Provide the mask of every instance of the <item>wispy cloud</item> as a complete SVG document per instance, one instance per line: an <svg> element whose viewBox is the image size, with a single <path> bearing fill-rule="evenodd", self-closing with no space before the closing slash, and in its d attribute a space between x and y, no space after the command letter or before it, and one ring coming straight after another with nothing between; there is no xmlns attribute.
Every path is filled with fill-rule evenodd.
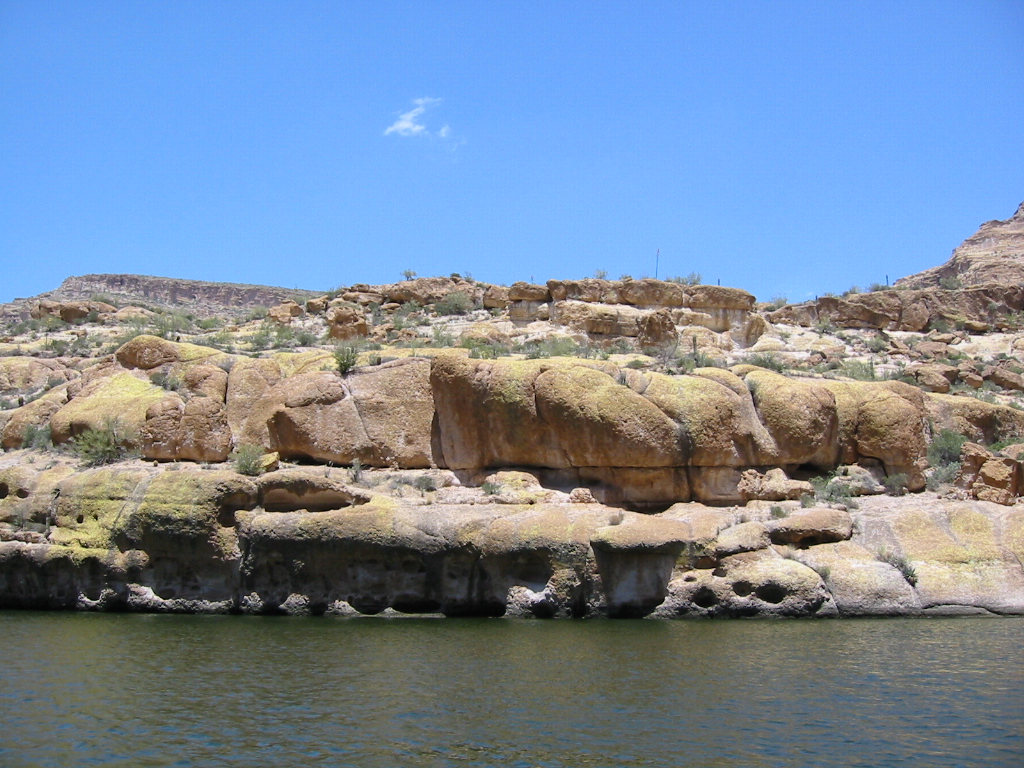
<svg viewBox="0 0 1024 768"><path fill-rule="evenodd" d="M397 120L384 131L384 135L396 134L400 136L431 136L430 132L419 120L430 108L441 102L441 98L422 97L413 100L414 108L400 115ZM440 131L438 135L445 138L450 131L446 124Z"/></svg>

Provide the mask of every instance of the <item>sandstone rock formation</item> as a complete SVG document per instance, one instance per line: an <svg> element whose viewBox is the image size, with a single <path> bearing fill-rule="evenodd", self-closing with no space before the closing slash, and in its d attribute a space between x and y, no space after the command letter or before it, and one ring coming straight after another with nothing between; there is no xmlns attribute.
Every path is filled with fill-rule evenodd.
<svg viewBox="0 0 1024 768"><path fill-rule="evenodd" d="M914 288L937 286L944 282L955 281L964 286L991 284L1008 286L1024 284L1024 203L1021 204L1012 218L1002 221L996 220L983 223L979 230L955 249L949 261L944 264L898 280L896 285Z"/></svg>
<svg viewBox="0 0 1024 768"><path fill-rule="evenodd" d="M592 504L473 505L411 504L369 493L305 470L274 471L254 481L229 472L146 468L96 469L80 472L63 466L44 469L0 468L0 607L64 608L174 612L227 612L359 615L385 611L500 616L843 616L965 612L1024 613L1024 575L1020 563L1024 518L1020 511L984 502L874 498L857 510L807 509L777 520L764 509L727 510L681 503L658 515L645 515Z"/></svg>

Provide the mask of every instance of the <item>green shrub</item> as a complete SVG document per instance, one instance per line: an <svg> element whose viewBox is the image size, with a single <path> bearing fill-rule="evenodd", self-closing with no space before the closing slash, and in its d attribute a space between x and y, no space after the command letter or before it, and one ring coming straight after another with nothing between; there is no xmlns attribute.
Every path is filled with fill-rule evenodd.
<svg viewBox="0 0 1024 768"><path fill-rule="evenodd" d="M849 378L862 381L874 381L878 379L873 361L866 361L848 360L843 362L839 370L841 374Z"/></svg>
<svg viewBox="0 0 1024 768"><path fill-rule="evenodd" d="M272 330L264 324L256 333L249 337L250 349L255 352L262 351L270 347Z"/></svg>
<svg viewBox="0 0 1024 768"><path fill-rule="evenodd" d="M963 284L961 280L954 276L949 276L940 278L939 283L940 288L944 290L958 290L962 288Z"/></svg>
<svg viewBox="0 0 1024 768"><path fill-rule="evenodd" d="M960 462L938 465L929 470L926 480L926 488L930 491L939 491L943 486L952 484L958 475L961 467Z"/></svg>
<svg viewBox="0 0 1024 768"><path fill-rule="evenodd" d="M784 295L778 295L773 297L772 297L768 303L767 309L772 311L780 309L788 304L788 298Z"/></svg>
<svg viewBox="0 0 1024 768"><path fill-rule="evenodd" d="M481 486L483 492L487 495L496 495L500 493L502 489L502 484L489 481L485 481Z"/></svg>
<svg viewBox="0 0 1024 768"><path fill-rule="evenodd" d="M350 344L339 344L334 350L333 355L336 368L340 375L345 376L356 367L358 360L358 351L357 346Z"/></svg>
<svg viewBox="0 0 1024 768"><path fill-rule="evenodd" d="M30 449L40 449L44 450L53 447L51 432L51 427L48 425L31 425L27 426L24 434L22 447Z"/></svg>
<svg viewBox="0 0 1024 768"><path fill-rule="evenodd" d="M953 464L959 464L962 446L967 440L966 436L945 427L935 434L928 448L927 455L929 463L934 467Z"/></svg>
<svg viewBox="0 0 1024 768"><path fill-rule="evenodd" d="M532 341L516 346L515 351L522 353L529 359L534 359L554 357L570 357L578 355L579 347L576 342L569 338L561 337L553 337L538 341Z"/></svg>
<svg viewBox="0 0 1024 768"><path fill-rule="evenodd" d="M434 308L435 313L440 316L457 315L464 315L469 313L473 308L473 304L471 299L464 291L455 291L445 296L442 300L435 303Z"/></svg>
<svg viewBox="0 0 1024 768"><path fill-rule="evenodd" d="M785 518L789 515L786 509L779 505L773 505L770 510L771 516L774 519L780 519Z"/></svg>
<svg viewBox="0 0 1024 768"><path fill-rule="evenodd" d="M887 351L889 347L889 343L887 339L880 335L878 335L867 341L867 348L872 352L878 354Z"/></svg>
<svg viewBox="0 0 1024 768"><path fill-rule="evenodd" d="M906 494L908 490L908 476L904 473L899 473L887 476L883 479L882 484L889 495L896 496L902 496Z"/></svg>
<svg viewBox="0 0 1024 768"><path fill-rule="evenodd" d="M829 504L841 504L851 508L856 508L849 483L845 479L838 477L833 473L826 476L813 477L810 481L815 492L815 497L817 501Z"/></svg>
<svg viewBox="0 0 1024 768"><path fill-rule="evenodd" d="M73 438L71 442L73 450L85 466L96 466L115 462L129 457L130 436L117 420L108 418L100 428L88 429Z"/></svg>
<svg viewBox="0 0 1024 768"><path fill-rule="evenodd" d="M681 284L695 286L701 284L702 278L701 273L695 272L691 272L686 277L680 276L667 277L667 281Z"/></svg>
<svg viewBox="0 0 1024 768"><path fill-rule="evenodd" d="M829 319L824 319L819 321L815 324L814 329L819 335L832 334L837 330L837 327L833 321Z"/></svg>
<svg viewBox="0 0 1024 768"><path fill-rule="evenodd" d="M763 352L750 355L745 360L746 363L777 372L782 373L786 371L786 366L784 361L776 354L772 352Z"/></svg>
<svg viewBox="0 0 1024 768"><path fill-rule="evenodd" d="M877 555L878 559L891 565L897 569L908 583L912 586L916 586L917 582L917 576L916 571L910 562L905 556L896 554L890 550L883 544L879 549Z"/></svg>
<svg viewBox="0 0 1024 768"><path fill-rule="evenodd" d="M257 476L263 473L263 466L262 459L264 455L264 449L260 446L249 444L240 444L232 453L229 458L234 464L235 471L240 474L250 476Z"/></svg>
<svg viewBox="0 0 1024 768"><path fill-rule="evenodd" d="M436 482L434 478L428 475L421 475L415 479L414 484L415 487L422 492L432 492L437 490Z"/></svg>

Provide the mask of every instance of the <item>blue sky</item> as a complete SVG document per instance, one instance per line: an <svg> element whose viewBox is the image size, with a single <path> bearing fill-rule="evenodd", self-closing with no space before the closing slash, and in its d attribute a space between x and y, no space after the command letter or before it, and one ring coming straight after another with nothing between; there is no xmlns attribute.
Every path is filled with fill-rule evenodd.
<svg viewBox="0 0 1024 768"><path fill-rule="evenodd" d="M1024 198L1024 4L1019 2L923 3L516 3L0 2L0 302L49 290L70 274L121 272L323 289L342 284L392 282L407 268L424 275L460 272L491 282L626 274L652 277L660 248L659 276L700 272L706 281L747 288L763 300L783 293L792 300L899 277L940 263L985 220L1009 217Z"/></svg>

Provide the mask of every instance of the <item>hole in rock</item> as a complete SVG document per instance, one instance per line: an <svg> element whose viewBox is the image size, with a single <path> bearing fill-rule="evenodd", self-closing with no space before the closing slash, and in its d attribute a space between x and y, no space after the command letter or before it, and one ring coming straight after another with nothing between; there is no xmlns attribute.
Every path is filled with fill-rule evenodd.
<svg viewBox="0 0 1024 768"><path fill-rule="evenodd" d="M388 602L384 597L378 596L360 596L350 598L347 602L356 610L361 613L367 615L375 615L381 612L388 607Z"/></svg>
<svg viewBox="0 0 1024 768"><path fill-rule="evenodd" d="M787 594L786 590L778 585L769 583L758 587L754 592L756 597L765 602L775 604L781 603L786 598Z"/></svg>
<svg viewBox="0 0 1024 768"><path fill-rule="evenodd" d="M748 596L753 590L752 585L746 581L737 581L731 586L735 594L742 597Z"/></svg>
<svg viewBox="0 0 1024 768"><path fill-rule="evenodd" d="M0 483L0 499L6 498L9 494L9 486L5 483Z"/></svg>
<svg viewBox="0 0 1024 768"><path fill-rule="evenodd" d="M83 514L79 514L76 518L77 525L78 524L83 524L84 522L84 516Z"/></svg>
<svg viewBox="0 0 1024 768"><path fill-rule="evenodd" d="M16 492L16 496L21 499L26 499L29 495L29 491L23 488L19 488Z"/></svg>
<svg viewBox="0 0 1024 768"><path fill-rule="evenodd" d="M431 599L414 596L403 596L395 599L392 606L395 611L412 614L429 613L434 613L439 612L441 606L440 602Z"/></svg>
<svg viewBox="0 0 1024 768"><path fill-rule="evenodd" d="M707 587L700 587L694 594L691 600L694 604L702 608L710 608L718 603L718 599L713 590Z"/></svg>

